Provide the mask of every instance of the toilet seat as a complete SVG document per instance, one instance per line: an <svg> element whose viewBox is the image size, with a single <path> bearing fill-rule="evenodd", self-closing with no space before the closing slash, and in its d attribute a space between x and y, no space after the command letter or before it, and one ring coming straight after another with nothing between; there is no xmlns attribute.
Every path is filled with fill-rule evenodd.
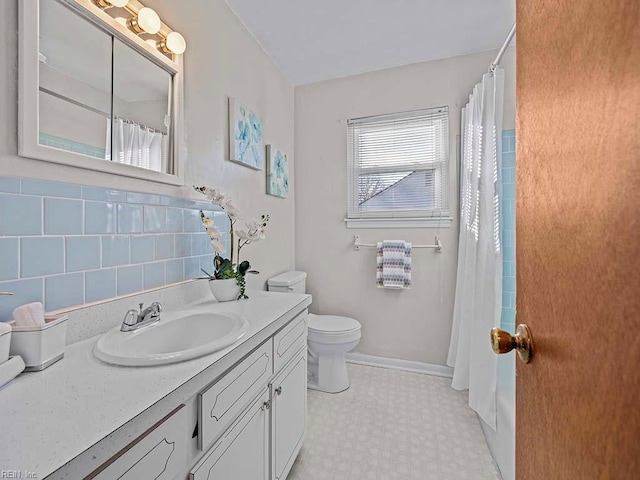
<svg viewBox="0 0 640 480"><path fill-rule="evenodd" d="M361 325L358 321L352 318L332 315L321 315L309 314L308 319L308 329L310 333L314 333L326 335L343 335L360 331Z"/></svg>

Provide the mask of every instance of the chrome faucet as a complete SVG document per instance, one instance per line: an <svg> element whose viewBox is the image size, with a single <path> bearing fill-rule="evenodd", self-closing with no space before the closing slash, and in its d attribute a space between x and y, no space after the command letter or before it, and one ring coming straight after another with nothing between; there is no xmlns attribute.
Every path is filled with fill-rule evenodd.
<svg viewBox="0 0 640 480"><path fill-rule="evenodd" d="M160 319L160 314L163 307L159 302L154 302L148 307L143 309L144 303L139 304L140 310L131 309L127 311L122 322L121 331L126 332L133 331L143 327L157 323Z"/></svg>

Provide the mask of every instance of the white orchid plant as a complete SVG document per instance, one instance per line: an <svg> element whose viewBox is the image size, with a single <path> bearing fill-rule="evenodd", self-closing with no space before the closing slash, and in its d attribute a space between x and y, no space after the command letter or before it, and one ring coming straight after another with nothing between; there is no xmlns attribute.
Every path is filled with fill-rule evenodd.
<svg viewBox="0 0 640 480"><path fill-rule="evenodd" d="M225 248L221 241L222 232L215 224L213 220L200 211L201 219L211 243L211 246L215 253L214 262L214 271L213 275L203 270L211 280L218 279L230 279L235 278L240 289L239 299L248 298L245 291L246 287L245 274L250 273L258 274L256 270L251 270L251 266L248 260L240 261L240 253L243 247L265 238L265 229L270 218L269 215L261 215L260 220L254 219L245 222L245 229L236 229L236 225L241 219L239 210L228 196L218 189L204 186L200 187L194 186L195 190L202 194L215 205L220 206L229 219L230 229L230 240L231 250L229 258L224 258ZM237 242L236 263L234 263L234 248L237 234Z"/></svg>

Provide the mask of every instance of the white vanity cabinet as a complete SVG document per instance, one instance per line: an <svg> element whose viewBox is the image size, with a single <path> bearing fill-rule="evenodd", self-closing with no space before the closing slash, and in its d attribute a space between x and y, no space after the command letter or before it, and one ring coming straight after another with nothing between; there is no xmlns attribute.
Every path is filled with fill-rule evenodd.
<svg viewBox="0 0 640 480"><path fill-rule="evenodd" d="M85 451L58 471L46 476L48 480L200 480L285 480L300 450L304 438L306 417L307 327L308 313L304 305L272 320L268 330L260 329L245 341L227 352L159 401Z"/></svg>
<svg viewBox="0 0 640 480"><path fill-rule="evenodd" d="M210 449L192 470L189 476L190 480L242 480L269 480L269 412L271 403L268 390L264 389L263 393L257 398Z"/></svg>
<svg viewBox="0 0 640 480"><path fill-rule="evenodd" d="M190 480L285 480L303 443L306 418L306 363L307 311L296 317L223 376L198 395L199 448L207 451L190 473Z"/></svg>
<svg viewBox="0 0 640 480"><path fill-rule="evenodd" d="M185 461L188 438L184 436L187 419L185 405L180 405L166 416L84 478L88 480L139 480L143 479L166 480L173 480L181 471Z"/></svg>
<svg viewBox="0 0 640 480"><path fill-rule="evenodd" d="M275 379L271 385L272 399L271 409L272 427L272 480L281 480L285 479L293 464L302 445L305 431L306 413L306 395L307 363L306 348L302 348L295 354L293 359Z"/></svg>

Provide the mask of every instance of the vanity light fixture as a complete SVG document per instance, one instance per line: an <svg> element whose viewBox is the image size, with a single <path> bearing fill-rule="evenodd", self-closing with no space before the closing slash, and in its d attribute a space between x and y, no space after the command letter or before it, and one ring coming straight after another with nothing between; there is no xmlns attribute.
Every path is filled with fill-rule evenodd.
<svg viewBox="0 0 640 480"><path fill-rule="evenodd" d="M148 7L143 7L129 20L128 24L133 31L138 34L146 33L151 34L156 34L160 31L161 25L161 20L157 13L152 9Z"/></svg>
<svg viewBox="0 0 640 480"><path fill-rule="evenodd" d="M183 54L186 49L186 42L183 36L179 32L172 31L164 38L157 42L157 46L162 52L170 54L174 54L178 55Z"/></svg>
<svg viewBox="0 0 640 480"><path fill-rule="evenodd" d="M105 9L115 7L121 8L125 8L128 4L130 0L94 0L94 3L101 8Z"/></svg>
<svg viewBox="0 0 640 480"><path fill-rule="evenodd" d="M165 54L172 55L180 55L184 53L186 49L186 42L183 36L179 33L174 31L170 31L168 27L163 24L159 16L152 8L146 7L138 0L92 0L94 4L104 10L110 9L114 7L121 8L132 16L127 19L120 17L113 17L119 23L129 27L133 32L139 35L144 34L157 35L156 39L145 39L146 43L156 48Z"/></svg>

